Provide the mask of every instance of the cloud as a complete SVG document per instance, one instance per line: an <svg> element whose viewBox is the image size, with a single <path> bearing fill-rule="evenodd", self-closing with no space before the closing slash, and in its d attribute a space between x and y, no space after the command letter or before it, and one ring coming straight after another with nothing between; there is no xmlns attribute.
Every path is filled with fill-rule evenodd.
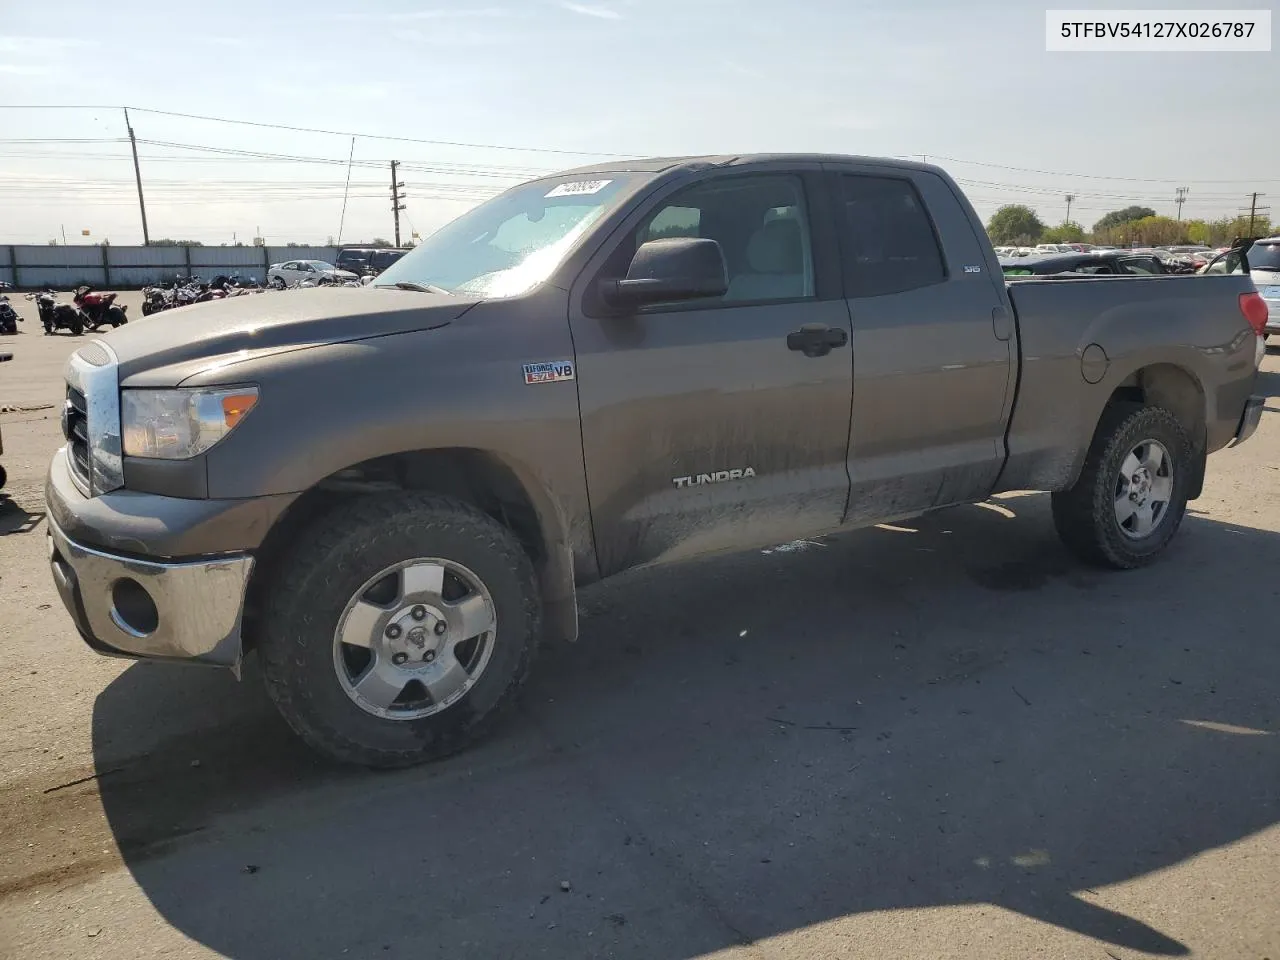
<svg viewBox="0 0 1280 960"><path fill-rule="evenodd" d="M622 20L622 15L617 11L608 7L578 3L567 0L561 0L560 6L565 10L585 16L608 20Z"/></svg>
<svg viewBox="0 0 1280 960"><path fill-rule="evenodd" d="M0 63L0 73L14 75L37 76L50 74L52 71L49 67L40 65L25 65L9 63Z"/></svg>
<svg viewBox="0 0 1280 960"><path fill-rule="evenodd" d="M513 11L495 7L488 8L458 9L431 9L391 14L388 19L400 21L430 20L439 19L458 19L489 18L505 17L511 15Z"/></svg>
<svg viewBox="0 0 1280 960"><path fill-rule="evenodd" d="M79 38L16 36L0 37L0 53L5 55L37 52L43 55L56 51L97 46L95 41Z"/></svg>
<svg viewBox="0 0 1280 960"><path fill-rule="evenodd" d="M513 18L521 16L520 12L500 7L482 7L469 9L464 7L459 9L435 8L391 13L375 12L343 12L335 14L335 19L379 24L394 23L409 23L431 21Z"/></svg>

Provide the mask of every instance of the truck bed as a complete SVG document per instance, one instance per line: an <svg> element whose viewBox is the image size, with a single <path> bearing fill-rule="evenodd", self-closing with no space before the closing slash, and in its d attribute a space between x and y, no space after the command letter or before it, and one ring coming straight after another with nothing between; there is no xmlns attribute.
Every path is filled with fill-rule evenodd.
<svg viewBox="0 0 1280 960"><path fill-rule="evenodd" d="M1057 276L1007 282L1006 287L1015 312L1020 366L1017 396L1008 432L1008 460L999 489L1061 489L1074 481L1103 407L1118 388L1135 383L1140 371L1162 364L1186 370L1196 379L1205 408L1208 452L1219 449L1230 441L1254 379L1259 338L1246 326L1238 305L1239 295L1255 289L1248 276ZM1063 404L1063 398L1075 398L1075 404ZM1216 385L1206 393L1201 384Z"/></svg>

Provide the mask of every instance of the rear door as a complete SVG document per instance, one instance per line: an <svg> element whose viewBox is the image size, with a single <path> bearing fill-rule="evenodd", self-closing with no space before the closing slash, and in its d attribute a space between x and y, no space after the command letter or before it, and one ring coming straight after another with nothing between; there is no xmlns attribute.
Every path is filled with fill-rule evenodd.
<svg viewBox="0 0 1280 960"><path fill-rule="evenodd" d="M574 295L570 319L575 346L587 481L598 557L603 575L641 563L748 545L782 542L838 527L849 493L846 466L852 381L848 313L841 297L833 233L818 164L707 172L691 183L667 188L633 214L586 268ZM591 304L601 279L622 278L639 243L672 235L714 238L722 247L729 278L729 291L721 298L645 307L627 316L608 315ZM831 346L807 352L801 347L806 328L823 331Z"/></svg>
<svg viewBox="0 0 1280 960"><path fill-rule="evenodd" d="M829 164L838 215L844 283L852 324L854 352L854 396L849 463L852 486L847 523L861 523L908 515L937 506L980 499L990 493L1004 461L1004 433L1012 400L1015 373L1014 330L1002 276L989 274L985 240L977 236L971 219L945 180L931 172L853 163Z"/></svg>

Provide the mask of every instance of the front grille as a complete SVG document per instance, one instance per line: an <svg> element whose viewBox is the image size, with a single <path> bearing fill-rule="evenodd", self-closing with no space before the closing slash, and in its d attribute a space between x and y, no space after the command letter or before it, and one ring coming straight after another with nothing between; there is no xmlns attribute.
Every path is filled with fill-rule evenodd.
<svg viewBox="0 0 1280 960"><path fill-rule="evenodd" d="M86 400L84 394L76 388L68 386L63 422L64 437L68 442L72 470L83 484L88 485L90 479L89 456L89 444Z"/></svg>

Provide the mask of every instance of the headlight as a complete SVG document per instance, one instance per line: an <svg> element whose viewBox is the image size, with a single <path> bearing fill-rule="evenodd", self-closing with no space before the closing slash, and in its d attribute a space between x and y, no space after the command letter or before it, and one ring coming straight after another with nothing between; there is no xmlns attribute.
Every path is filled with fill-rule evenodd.
<svg viewBox="0 0 1280 960"><path fill-rule="evenodd" d="M229 433L257 403L258 391L255 386L219 389L124 389L121 394L122 443L124 455L144 458L187 459L205 452Z"/></svg>

